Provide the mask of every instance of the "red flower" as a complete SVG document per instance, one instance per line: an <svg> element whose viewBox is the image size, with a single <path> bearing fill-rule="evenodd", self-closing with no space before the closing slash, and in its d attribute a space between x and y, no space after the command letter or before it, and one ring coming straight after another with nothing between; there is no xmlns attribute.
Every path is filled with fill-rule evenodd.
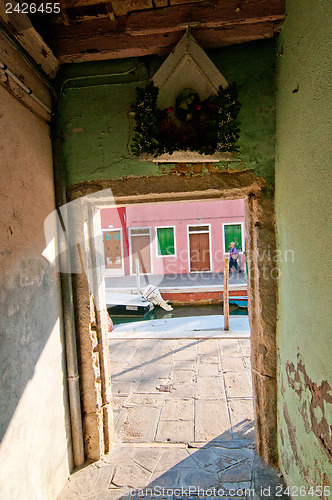
<svg viewBox="0 0 332 500"><path fill-rule="evenodd" d="M209 102L209 106L210 108L214 108L214 106L215 106L213 102Z"/></svg>
<svg viewBox="0 0 332 500"><path fill-rule="evenodd" d="M172 113L173 112L173 108L171 105L167 110L168 113Z"/></svg>
<svg viewBox="0 0 332 500"><path fill-rule="evenodd" d="M196 110L199 111L200 111L202 107L201 104L196 104L195 107Z"/></svg>

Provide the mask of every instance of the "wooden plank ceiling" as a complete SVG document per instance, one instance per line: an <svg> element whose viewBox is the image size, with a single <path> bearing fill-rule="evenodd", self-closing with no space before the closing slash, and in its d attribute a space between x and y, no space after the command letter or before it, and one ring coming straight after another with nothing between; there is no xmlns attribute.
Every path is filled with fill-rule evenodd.
<svg viewBox="0 0 332 500"><path fill-rule="evenodd" d="M192 33L203 48L212 48L272 37L278 32L285 18L284 10L285 0L143 0L67 0L61 0L61 14L50 19L51 23L47 23L47 32L43 33L60 62L65 63L142 56L151 54L160 55L168 54L180 39L189 23Z"/></svg>

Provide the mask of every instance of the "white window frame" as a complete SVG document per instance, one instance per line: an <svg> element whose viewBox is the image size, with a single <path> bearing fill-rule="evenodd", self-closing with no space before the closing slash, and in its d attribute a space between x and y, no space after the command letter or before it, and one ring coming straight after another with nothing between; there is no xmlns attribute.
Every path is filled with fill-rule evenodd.
<svg viewBox="0 0 332 500"><path fill-rule="evenodd" d="M121 228L112 228L114 227L106 229L102 229L103 235L103 244L104 242L104 233L109 232L120 232L121 254L122 257L121 260L122 267L120 271L120 269L112 269L106 268L105 259L105 254L104 245L103 245L104 267L104 271L106 276L115 276L124 275L124 257L123 236L123 229Z"/></svg>
<svg viewBox="0 0 332 500"><path fill-rule="evenodd" d="M202 273L214 272L212 270L212 246L211 227L211 223L206 223L208 224L201 224L197 225L197 228L204 226L208 226L209 230L204 230L190 231L189 233L189 227L196 227L196 225L194 224L187 224L187 244L188 258L188 262L189 272ZM210 263L210 270L206 271L191 271L190 254L190 234L205 234L209 233L209 241Z"/></svg>
<svg viewBox="0 0 332 500"><path fill-rule="evenodd" d="M155 226L155 230L156 250L156 257L159 258L173 258L177 256L176 234L176 226L174 225L168 225L166 226ZM158 234L157 230L160 229L165 229L167 228L171 228L173 229L174 241L174 254L170 255L160 255L158 252L159 247L158 242Z"/></svg>
<svg viewBox="0 0 332 500"><path fill-rule="evenodd" d="M150 245L149 243L150 251L151 273L147 273L146 275L152 275L153 273L153 264L152 243L152 234L151 227L143 226L145 227L138 226L136 227L130 227L128 228L129 248L129 255L130 271L130 275L136 275L136 271L134 269L133 271L132 258L132 237L138 236L147 236L147 234L145 235L144 234L132 235L132 230L140 230L144 229L148 230L150 239Z"/></svg>
<svg viewBox="0 0 332 500"><path fill-rule="evenodd" d="M244 222L242 221L236 221L232 222L222 223L222 231L223 245L223 249L224 255L228 255L229 253L230 252L226 252L225 243L225 235L224 228L225 226L234 225L241 225L241 230L242 246L244 249L244 242L245 244L244 235ZM244 250L238 252L239 254L243 254L244 252Z"/></svg>

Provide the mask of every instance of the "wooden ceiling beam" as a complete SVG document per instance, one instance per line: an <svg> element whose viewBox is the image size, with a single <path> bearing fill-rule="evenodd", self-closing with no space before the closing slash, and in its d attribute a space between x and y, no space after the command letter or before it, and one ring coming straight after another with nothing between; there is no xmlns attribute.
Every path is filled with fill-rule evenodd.
<svg viewBox="0 0 332 500"><path fill-rule="evenodd" d="M113 10L116 16L125 16L128 12L144 10L149 9L153 9L153 4L152 0L111 0L112 4Z"/></svg>
<svg viewBox="0 0 332 500"><path fill-rule="evenodd" d="M196 4L188 4L145 12L143 11L129 14L126 24L126 30L133 35L143 35L176 31L183 29L183 25L189 22L193 23L202 28L215 28L226 27L233 24L252 24L260 22L273 21L278 21L285 18L284 9L284 0L242 0L240 9L238 0L219 0L219 2L214 2L208 1Z"/></svg>
<svg viewBox="0 0 332 500"><path fill-rule="evenodd" d="M86 21L69 26L53 25L53 47L61 62L78 62L129 57L135 57L153 54L162 55L169 53L180 39L189 20L194 36L204 48L224 46L259 39L272 37L281 25L285 17L284 10L285 0L227 0L206 0L202 2L190 3L149 10L144 10L120 17L111 22L109 18ZM133 0L126 0L127 8ZM76 0L76 2L83 2L91 0ZM114 8L115 0L111 4Z"/></svg>
<svg viewBox="0 0 332 500"><path fill-rule="evenodd" d="M0 2L0 22L3 27L0 31L8 32L12 38L16 40L17 44L22 47L37 64L45 74L51 78L54 78L59 68L59 62L49 47L44 41L38 32L36 31L27 15L20 12L20 13L14 11L10 14L6 13L6 7L5 2ZM13 8L17 3L13 0L12 0Z"/></svg>
<svg viewBox="0 0 332 500"><path fill-rule="evenodd" d="M144 9L152 9L153 5L152 0L111 0L107 2L107 0L60 0L63 7L66 8L81 8L108 3L113 3L112 4L112 8L116 15L120 16L125 15L129 12Z"/></svg>
<svg viewBox="0 0 332 500"><path fill-rule="evenodd" d="M106 18L92 23L91 29L87 26L90 22L82 23L79 32L71 26L62 30L61 34L58 32L53 44L54 49L61 63L81 62L151 55L165 55L171 52L184 33L184 30L170 32L165 34L161 33L136 36L127 33L115 20L112 24ZM213 48L273 37L282 24L282 20L277 21L267 21L250 24L233 24L223 29L209 29L199 28L191 31L203 48Z"/></svg>
<svg viewBox="0 0 332 500"><path fill-rule="evenodd" d="M105 3L105 0L60 0L61 5L65 8L78 8L101 4Z"/></svg>

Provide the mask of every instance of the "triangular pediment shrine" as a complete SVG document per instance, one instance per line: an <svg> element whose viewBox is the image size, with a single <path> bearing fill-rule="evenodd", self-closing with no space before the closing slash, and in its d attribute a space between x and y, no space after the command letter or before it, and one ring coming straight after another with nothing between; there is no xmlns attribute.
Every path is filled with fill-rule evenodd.
<svg viewBox="0 0 332 500"><path fill-rule="evenodd" d="M136 104L134 107L136 127L131 150L143 160L151 160L157 163L170 162L186 162L190 163L223 161L232 159L239 131L236 119L240 105L237 100L237 89L235 84L228 85L227 81L188 30L174 49L157 71L150 82L143 88L138 88Z"/></svg>
<svg viewBox="0 0 332 500"><path fill-rule="evenodd" d="M226 80L196 41L192 35L188 31L152 78L153 84L159 88L158 107L163 108L175 105L176 98L183 89L192 88L198 93L201 100L205 99L211 95L216 93L221 85L225 89L228 85Z"/></svg>

